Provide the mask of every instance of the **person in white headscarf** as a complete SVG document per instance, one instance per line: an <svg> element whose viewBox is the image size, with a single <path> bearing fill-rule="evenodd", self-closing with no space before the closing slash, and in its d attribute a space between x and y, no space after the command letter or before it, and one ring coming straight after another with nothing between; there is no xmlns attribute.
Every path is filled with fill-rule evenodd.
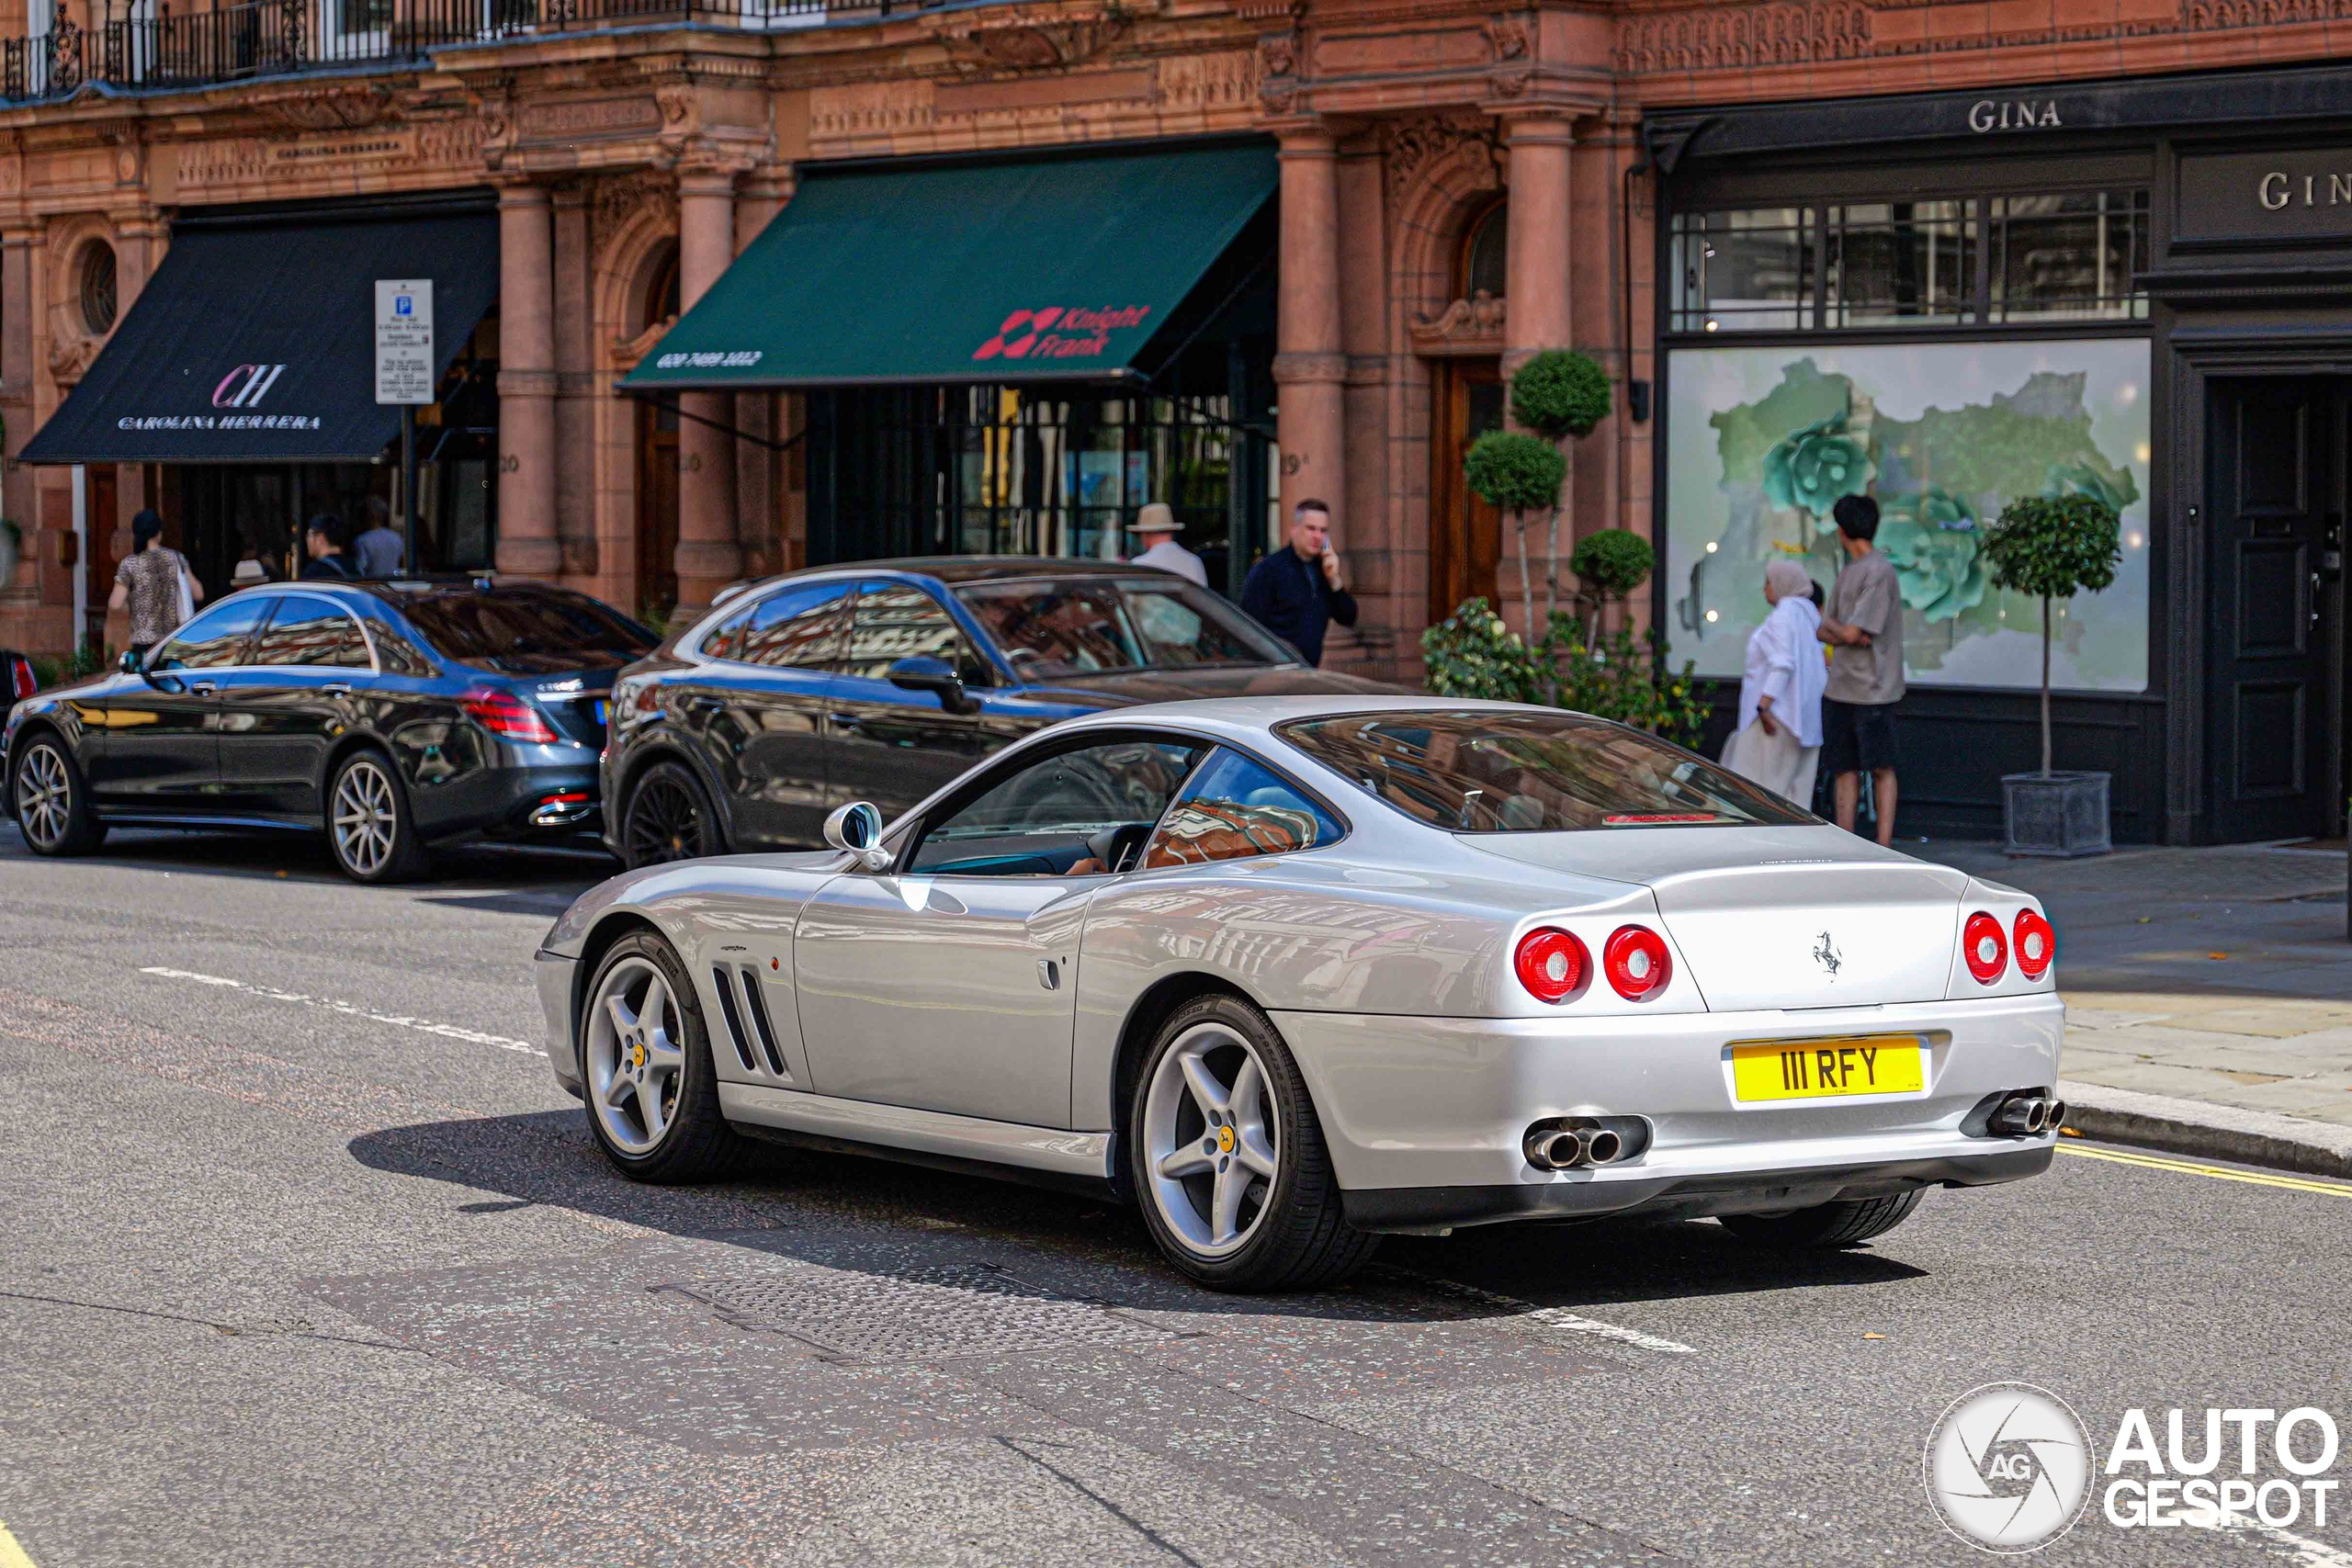
<svg viewBox="0 0 2352 1568"><path fill-rule="evenodd" d="M1810 595L1811 581L1804 567L1792 559L1776 558L1767 564L1763 592L1770 613L1750 636L1747 646L1737 727L1725 747L1722 761L1735 772L1804 808L1810 809L1821 743L1822 700L1827 674L1826 657L1817 637L1819 613Z"/></svg>

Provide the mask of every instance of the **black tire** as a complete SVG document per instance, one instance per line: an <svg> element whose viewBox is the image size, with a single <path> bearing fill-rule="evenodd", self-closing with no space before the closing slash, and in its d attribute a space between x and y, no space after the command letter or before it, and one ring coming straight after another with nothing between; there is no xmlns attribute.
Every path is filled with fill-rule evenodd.
<svg viewBox="0 0 2352 1568"><path fill-rule="evenodd" d="M630 1179L658 1186L712 1181L732 1173L745 1159L751 1145L725 1119L719 1102L711 1036L685 967L667 941L653 932L639 931L623 937L605 953L586 990L577 1030L584 1108L592 1135L607 1159ZM683 1057L673 1100L664 1089L667 1122L650 1148L636 1151L621 1145L607 1128L600 1082L611 1082L608 1071L600 1081L599 1042L593 1036L607 984L616 973L647 964L658 970L670 993L664 1018L674 1019Z"/></svg>
<svg viewBox="0 0 2352 1568"><path fill-rule="evenodd" d="M40 728L19 746L8 781L8 805L29 848L43 856L74 856L91 852L104 840L107 828L95 818L88 786L69 749L53 732Z"/></svg>
<svg viewBox="0 0 2352 1568"><path fill-rule="evenodd" d="M706 791L689 769L675 761L660 761L641 772L630 788L622 818L621 844L623 863L631 869L724 852L716 818Z"/></svg>
<svg viewBox="0 0 2352 1568"><path fill-rule="evenodd" d="M1924 1190L1916 1189L1895 1195L1873 1199L1837 1201L1780 1214L1739 1214L1720 1216L1720 1223L1740 1239L1759 1246L1801 1249L1833 1249L1855 1246L1886 1233L1908 1218L1922 1200Z"/></svg>
<svg viewBox="0 0 2352 1568"><path fill-rule="evenodd" d="M1219 995L1198 998L1178 1009L1160 1028L1136 1079L1125 1120L1129 1178L1151 1235L1168 1259L1192 1280L1214 1290L1239 1293L1314 1290L1340 1282L1370 1262L1381 1237L1351 1228L1342 1214L1341 1195L1306 1085L1279 1032L1260 1010L1235 997ZM1247 1041L1263 1069L1265 1093L1272 1103L1261 1112L1276 1133L1273 1179L1258 1203L1253 1230L1237 1249L1224 1256L1204 1256L1170 1224L1155 1190L1148 1120L1152 1086L1165 1057L1204 1025L1215 1025Z"/></svg>

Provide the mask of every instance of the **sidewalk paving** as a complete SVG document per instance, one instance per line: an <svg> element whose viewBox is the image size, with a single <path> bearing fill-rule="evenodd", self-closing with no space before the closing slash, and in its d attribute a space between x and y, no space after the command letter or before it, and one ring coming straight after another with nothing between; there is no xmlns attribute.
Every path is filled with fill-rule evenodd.
<svg viewBox="0 0 2352 1568"><path fill-rule="evenodd" d="M2080 861L2010 860L1990 844L1939 841L1905 846L1910 852L2035 894L2059 931L2059 984L2069 1008L2062 1089L2078 1131L2193 1153L2352 1177L2352 941L2346 941L2346 857L2343 852L2278 846L2131 849Z"/></svg>

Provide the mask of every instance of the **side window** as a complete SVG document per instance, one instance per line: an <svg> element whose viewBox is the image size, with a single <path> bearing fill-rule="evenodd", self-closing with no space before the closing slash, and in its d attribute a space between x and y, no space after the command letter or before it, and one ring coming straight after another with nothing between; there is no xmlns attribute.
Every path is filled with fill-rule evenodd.
<svg viewBox="0 0 2352 1568"><path fill-rule="evenodd" d="M277 599L273 597L232 598L198 615L155 651L149 668L159 671L222 668L243 662L251 636Z"/></svg>
<svg viewBox="0 0 2352 1568"><path fill-rule="evenodd" d="M1220 748L1197 774L1145 850L1143 863L1146 869L1198 863L1308 849L1336 841L1344 830L1329 815L1264 766L1239 753Z"/></svg>
<svg viewBox="0 0 2352 1568"><path fill-rule="evenodd" d="M1128 869L1204 747L1171 741L1122 740L1067 750L1020 768L926 829L909 867L911 872L960 875L1077 875Z"/></svg>
<svg viewBox="0 0 2352 1568"><path fill-rule="evenodd" d="M947 611L932 596L919 588L895 583L869 583L858 598L845 673L867 680L887 681L890 667L901 660L923 655L953 664L969 685L988 683L987 669Z"/></svg>
<svg viewBox="0 0 2352 1568"><path fill-rule="evenodd" d="M300 666L369 669L368 650L356 623L338 606L322 599L290 595L278 601L278 607L257 641L252 662L258 665Z"/></svg>
<svg viewBox="0 0 2352 1568"><path fill-rule="evenodd" d="M403 628L378 615L371 617L370 632L383 670L387 673L417 678L433 678L436 672L434 665Z"/></svg>
<svg viewBox="0 0 2352 1568"><path fill-rule="evenodd" d="M704 651L716 657L772 667L818 670L829 668L838 657L852 585L834 581L786 587L755 603L705 641Z"/></svg>

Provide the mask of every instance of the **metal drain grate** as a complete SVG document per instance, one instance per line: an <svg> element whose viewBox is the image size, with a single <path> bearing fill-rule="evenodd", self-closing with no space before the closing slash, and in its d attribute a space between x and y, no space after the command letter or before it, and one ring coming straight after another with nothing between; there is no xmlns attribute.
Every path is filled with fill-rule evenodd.
<svg viewBox="0 0 2352 1568"><path fill-rule="evenodd" d="M881 1361L911 1361L1084 1345L1155 1343L1176 1336L1100 1304L1033 1285L984 1264L938 1266L902 1275L880 1275L810 1265L745 1279L668 1287L708 1303L720 1316L742 1328L781 1333L845 1357Z"/></svg>

